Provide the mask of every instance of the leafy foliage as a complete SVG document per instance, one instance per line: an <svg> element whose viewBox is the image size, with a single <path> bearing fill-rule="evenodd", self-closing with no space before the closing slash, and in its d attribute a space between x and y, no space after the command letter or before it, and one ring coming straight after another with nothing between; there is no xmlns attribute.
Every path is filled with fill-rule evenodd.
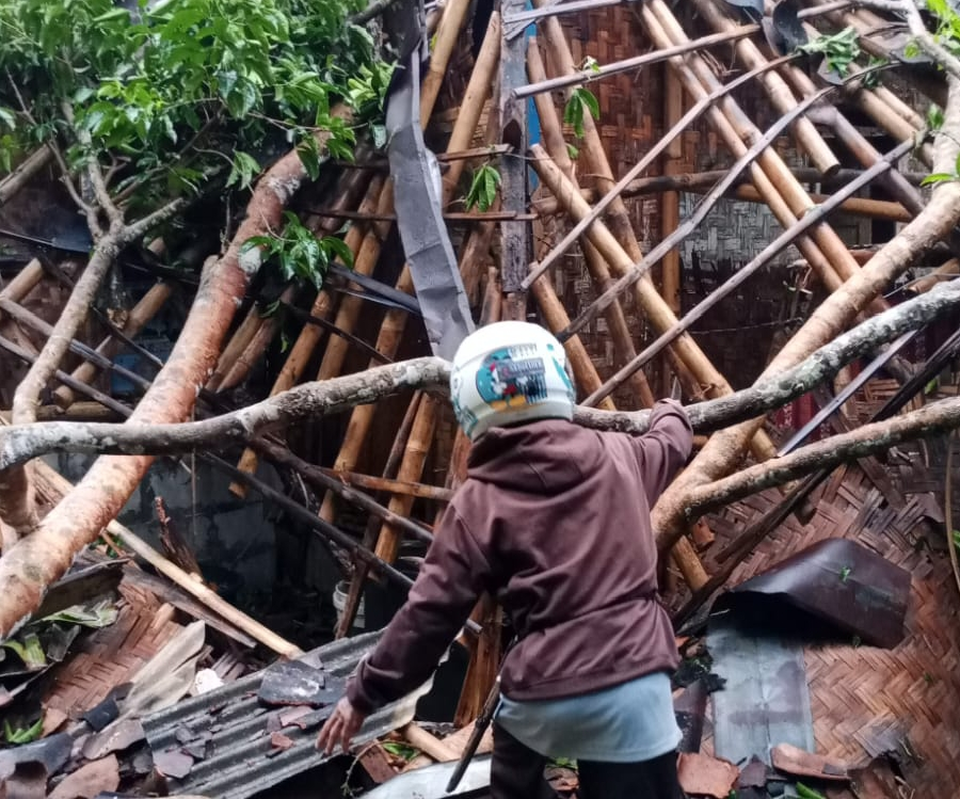
<svg viewBox="0 0 960 799"><path fill-rule="evenodd" d="M820 36L807 44L801 45L798 49L802 52L814 54L823 54L829 70L841 76L846 76L850 65L859 57L861 51L856 30L852 27L848 27L838 33L827 36Z"/></svg>
<svg viewBox="0 0 960 799"><path fill-rule="evenodd" d="M8 719L4 719L4 739L7 744L16 745L29 743L38 739L42 735L43 721L42 714L33 725L24 729L18 728L16 729L12 728Z"/></svg>
<svg viewBox="0 0 960 799"><path fill-rule="evenodd" d="M589 112L594 119L599 119L600 109L598 100L592 92L581 85L573 90L565 106L563 118L565 123L573 126L576 136L581 139L584 134L584 112Z"/></svg>
<svg viewBox="0 0 960 799"><path fill-rule="evenodd" d="M494 203L498 188L501 183L501 177L497 169L492 164L486 164L473 171L470 187L465 199L465 206L469 210L475 207L484 212L488 210Z"/></svg>
<svg viewBox="0 0 960 799"><path fill-rule="evenodd" d="M934 173L927 176L921 181L921 186L934 185L946 182L951 182L960 180L960 156L959 154L954 165L954 170L952 173L948 172Z"/></svg>
<svg viewBox="0 0 960 799"><path fill-rule="evenodd" d="M947 0L927 0L926 4L928 9L932 12L937 22L937 29L934 35L935 39L946 49L955 55L960 55L960 16Z"/></svg>
<svg viewBox="0 0 960 799"><path fill-rule="evenodd" d="M263 149L271 137L297 145L309 173L316 176L321 160L312 134L329 131L328 151L335 157L352 158L356 131L330 110L341 99L354 106L366 121L378 115L392 68L377 61L374 41L365 29L347 23L348 16L366 4L363 0L180 0L147 10L145 2L133 11L114 6L114 0L8 0L0 5L0 75L9 77L0 84L0 166L8 170L15 154L51 140L59 141L73 171L92 158L117 169L113 192L152 205L172 194L201 192L213 176L227 171L226 185L247 189L270 156Z"/></svg>
<svg viewBox="0 0 960 799"><path fill-rule="evenodd" d="M353 253L342 240L331 235L319 239L301 223L298 217L293 212L285 212L284 217L286 224L280 236L253 236L244 243L242 250L246 252L254 248L261 248L264 258L276 260L284 279L304 278L311 281L317 289L321 287L330 263L338 257L350 268L353 264Z"/></svg>

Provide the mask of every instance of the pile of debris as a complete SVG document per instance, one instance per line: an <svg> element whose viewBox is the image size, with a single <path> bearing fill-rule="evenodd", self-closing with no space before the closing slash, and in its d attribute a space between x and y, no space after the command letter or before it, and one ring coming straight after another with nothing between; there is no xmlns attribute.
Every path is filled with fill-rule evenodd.
<svg viewBox="0 0 960 799"><path fill-rule="evenodd" d="M312 743L350 673L406 594L441 513L465 475L469 441L458 432L445 394L450 354L475 325L532 317L562 339L577 381L580 424L641 432L655 396L681 394L698 435L696 456L654 509L663 591L685 660L675 679L682 785L691 796L939 797L960 781L960 730L949 714L960 702L957 547L951 475L960 413L956 374L960 257L960 65L942 42L952 29L945 9L928 18L909 0L878 3L697 0L680 9L663 2L476 0L392 0L341 22L353 34L382 44L398 64L389 82L365 65L345 98L293 148L264 134L262 153L218 153L233 169L194 200L176 192L134 224L123 222L136 181L125 151L81 159L96 128L64 124L0 181L0 407L0 626L1 787L8 796L296 796L298 777L375 796L441 796L482 710L508 636L493 598L483 596L435 682L369 718L351 758L325 758ZM457 790L481 794L489 780L488 734ZM559 795L576 794L576 764L554 762L547 776ZM260 604L236 577L237 563L271 600ZM348 160L343 130L355 122L361 140ZM185 145L203 151L216 114ZM334 593L335 621L320 623Z"/></svg>

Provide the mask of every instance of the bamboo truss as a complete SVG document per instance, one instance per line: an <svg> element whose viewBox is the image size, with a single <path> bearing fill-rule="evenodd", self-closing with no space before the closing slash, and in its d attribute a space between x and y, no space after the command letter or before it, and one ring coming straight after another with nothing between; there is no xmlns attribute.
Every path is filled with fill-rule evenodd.
<svg viewBox="0 0 960 799"><path fill-rule="evenodd" d="M648 408L678 380L686 401L727 396L746 379L725 367L710 339L697 326L759 280L765 270L786 271L797 255L782 252L792 245L824 301L776 350L763 375L769 377L795 364L858 318L881 311L891 282L952 234L960 212L960 191L955 183L925 193L903 162L923 129L923 109L886 88L887 71L868 87L861 79L864 58L842 88L820 84L796 53L773 54L757 25L745 25L730 5L714 0L695 0L696 20L691 25L662 0L648 0L630 11L614 5L560 18L542 11L550 0L535 0L530 34L521 39L493 13L475 59L468 54L469 0L449 0L431 14L436 33L421 93L420 115L431 142L444 149L441 199L459 251L459 271L479 325L527 313L562 338L583 404L607 410ZM466 478L470 442L452 430L445 396L420 391L400 396L390 417L375 404L355 406L323 467L303 454L310 447L274 439L252 442L239 456L232 491L244 495L261 458L300 473L320 498L313 529L353 551L350 589L338 636L351 630L367 580L398 575L393 566L405 540L427 543L456 487ZM371 367L423 346L421 325L405 308L373 306L348 280L307 296L289 285L281 298L321 324L304 324L268 390L272 397L311 377L323 382L346 374L359 352ZM714 433L655 509L658 542L694 593L722 581L699 549L709 547L713 535L703 527L690 540L686 504L752 457L759 462L777 455L764 417ZM385 252L395 221L394 185L380 161L368 156L344 171L322 213L309 220L317 234L331 234L350 221L345 238L357 277L389 280L404 294L414 295L412 275ZM702 201L703 215L730 200L764 206L765 238L752 243L731 274L719 276L693 301L690 251L703 246L685 208ZM234 326L203 381L207 400L225 402L226 390L242 385L277 334L277 324L255 300ZM53 399L64 409L80 396L125 417L131 410L89 385L127 345L111 332L87 344L76 337L69 346L85 362L57 373ZM484 635L470 645L473 657L457 720L474 717L497 670L499 610L485 597L472 616ZM640 69L658 72L645 83L659 87L631 160L614 139L624 130L606 87ZM577 20L629 23L635 48L595 71L585 68L580 42L571 32ZM33 261L0 291L0 339L11 323L45 334L51 329L22 306L45 274ZM511 158L504 198L481 214L459 206L473 165ZM810 34L850 24L866 37L880 18L866 10L810 1L803 17ZM899 226L873 250L856 252L843 233L843 220L855 217ZM600 119L584 113L582 139L563 122L562 109L584 83L602 99ZM172 285L159 282L132 310L122 332L135 336L172 295ZM538 143L526 148L506 139L507 118L531 97ZM958 261L945 246L932 273L912 282L919 293L958 273ZM955 168L957 147L923 142L913 153L921 162ZM347 506L362 512L364 521L351 534L337 527ZM880 146L863 119L895 139ZM429 477L432 463L447 464L445 477ZM40 169L47 157L40 151L28 168ZM717 151L709 164L697 147ZM518 52L526 73L516 78Z"/></svg>

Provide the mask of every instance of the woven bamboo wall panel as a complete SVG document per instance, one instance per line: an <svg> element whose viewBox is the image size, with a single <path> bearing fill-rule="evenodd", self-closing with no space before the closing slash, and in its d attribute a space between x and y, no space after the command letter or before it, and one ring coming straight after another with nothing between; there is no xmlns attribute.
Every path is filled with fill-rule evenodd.
<svg viewBox="0 0 960 799"><path fill-rule="evenodd" d="M913 578L905 641L889 651L847 643L810 645L805 651L817 751L853 763L864 763L887 749L916 753L916 759L907 758L906 770L909 786L919 796L951 798L960 782L960 724L955 713L960 704L960 602L943 540L942 525L929 522L929 501L923 495L934 485L937 496L934 506L942 502L945 450L941 440L926 447L904 448L902 457L884 473L905 501L896 508L887 503L887 486L877 485L857 466L840 467L814 496L817 510L812 522L803 526L792 516L758 547L733 575L730 584L738 584L820 540L833 537L852 538L907 570ZM719 549L780 499L777 491L769 491L733 505L709 519ZM960 463L960 445L954 444L956 463Z"/></svg>

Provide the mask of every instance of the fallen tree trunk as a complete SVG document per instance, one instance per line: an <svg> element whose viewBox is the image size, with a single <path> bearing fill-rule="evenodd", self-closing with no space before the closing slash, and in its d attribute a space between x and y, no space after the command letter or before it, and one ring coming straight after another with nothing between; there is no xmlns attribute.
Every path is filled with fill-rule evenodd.
<svg viewBox="0 0 960 799"><path fill-rule="evenodd" d="M340 412L357 405L368 404L405 389L445 390L449 380L449 363L438 358L426 357L370 369L356 374L303 385L237 411L201 421L177 424L52 422L0 429L0 472L48 452L57 451L141 454L179 454L203 447L214 448L242 442L302 419ZM786 404L837 373L844 365L904 333L921 327L943 314L960 307L960 281L951 281L866 321L822 347L794 368L775 374L739 392L688 406L687 411L695 430L702 433L720 429ZM578 424L598 429L638 433L646 431L650 411L616 412L578 407L575 418Z"/></svg>
<svg viewBox="0 0 960 799"><path fill-rule="evenodd" d="M245 217L225 254L204 272L195 300L171 355L131 417L131 423L148 425L178 421L190 414L199 392L213 368L228 328L252 277L259 271L263 257L259 248L240 252L245 242L253 236L267 235L281 226L283 210L308 175L295 149L275 163L257 183ZM39 524L33 534L19 541L0 558L0 583L5 589L0 608L0 641L15 632L40 604L48 587L65 573L80 550L96 538L102 528L114 518L132 494L153 460L148 455L131 458L100 458L78 484ZM343 106L333 112L344 118L350 114ZM317 134L320 146L325 146L327 135Z"/></svg>

